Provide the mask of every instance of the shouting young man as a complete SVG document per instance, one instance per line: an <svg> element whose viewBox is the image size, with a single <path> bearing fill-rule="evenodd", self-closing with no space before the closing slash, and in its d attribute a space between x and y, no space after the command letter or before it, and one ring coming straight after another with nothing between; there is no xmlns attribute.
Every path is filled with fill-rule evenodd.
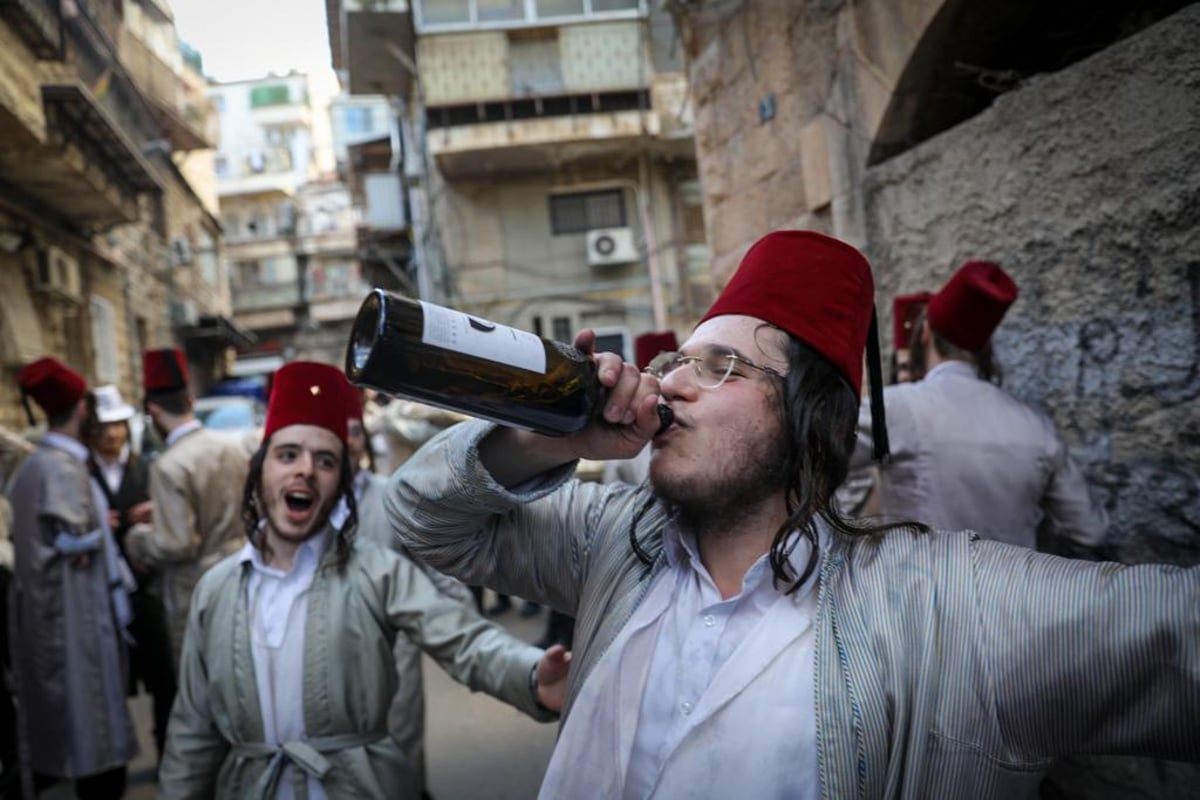
<svg viewBox="0 0 1200 800"><path fill-rule="evenodd" d="M388 712L398 684L392 644L397 636L407 636L462 684L495 696L542 720L560 707L568 663L561 648L544 653L517 640L443 593L408 558L354 535L357 515L346 443L345 377L332 366L294 361L276 372L261 446L251 461L242 510L250 542L200 578L190 612L178 692L159 778L160 798L262 797L335 798L417 798L421 793L419 772L396 739ZM330 525L330 514L344 496L350 509L340 527Z"/></svg>

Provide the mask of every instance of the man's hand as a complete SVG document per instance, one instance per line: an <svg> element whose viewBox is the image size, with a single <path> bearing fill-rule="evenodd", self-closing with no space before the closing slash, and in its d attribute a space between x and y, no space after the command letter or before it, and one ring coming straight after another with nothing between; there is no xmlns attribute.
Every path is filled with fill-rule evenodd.
<svg viewBox="0 0 1200 800"><path fill-rule="evenodd" d="M596 363L598 378L607 391L606 403L601 418L580 433L567 437L578 451L580 457L594 460L625 459L637 455L658 430L660 423L656 408L660 397L659 383L656 378L639 370L614 353L594 353L596 336L594 330L586 329L577 334L574 344L576 348L591 356Z"/></svg>
<svg viewBox="0 0 1200 800"><path fill-rule="evenodd" d="M129 524L150 524L152 520L152 510L153 506L151 501L144 501L129 508L126 512Z"/></svg>
<svg viewBox="0 0 1200 800"><path fill-rule="evenodd" d="M121 520L119 510L109 509L107 513L107 519L110 532L111 531L117 531L120 525Z"/></svg>
<svg viewBox="0 0 1200 800"><path fill-rule="evenodd" d="M145 575L150 567L145 557L145 538L152 532L147 523L136 523L130 529L123 540L123 550L126 561L136 574Z"/></svg>
<svg viewBox="0 0 1200 800"><path fill-rule="evenodd" d="M557 713L561 712L564 700L571 653L559 643L546 650L536 667L537 700L545 708Z"/></svg>

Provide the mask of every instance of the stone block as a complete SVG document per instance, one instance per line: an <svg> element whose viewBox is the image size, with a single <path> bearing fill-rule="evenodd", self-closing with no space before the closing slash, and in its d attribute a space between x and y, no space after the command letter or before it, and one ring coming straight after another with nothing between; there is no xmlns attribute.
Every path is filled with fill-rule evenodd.
<svg viewBox="0 0 1200 800"><path fill-rule="evenodd" d="M813 211L828 205L832 199L832 186L830 173L829 152L825 128L826 122L824 118L819 118L801 128L799 137L801 153L800 159L802 174L805 205L808 211Z"/></svg>

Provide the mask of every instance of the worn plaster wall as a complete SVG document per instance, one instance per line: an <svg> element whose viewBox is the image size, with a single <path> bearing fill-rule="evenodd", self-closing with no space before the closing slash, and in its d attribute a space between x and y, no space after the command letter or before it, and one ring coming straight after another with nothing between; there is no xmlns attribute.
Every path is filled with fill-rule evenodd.
<svg viewBox="0 0 1200 800"><path fill-rule="evenodd" d="M1112 518L1110 554L1124 561L1200 562L1200 240L1200 28L1200 6L1195 6L1062 72L1033 79L973 119L868 172L865 185L868 225L868 253L877 270L880 298L923 288L936 289L964 259L995 259L1014 275L1022 293L994 341L1007 371L1006 384L1015 394L1046 409L1063 429Z"/></svg>
<svg viewBox="0 0 1200 800"><path fill-rule="evenodd" d="M704 191L704 212L708 242L713 250L713 285L724 286L746 247L765 232L779 227L804 227L832 233L827 125L837 125L831 116L830 87L835 83L839 59L838 31L841 2L749 2L705 4L681 16L680 29L688 55L689 84L695 109L695 136L699 172Z"/></svg>

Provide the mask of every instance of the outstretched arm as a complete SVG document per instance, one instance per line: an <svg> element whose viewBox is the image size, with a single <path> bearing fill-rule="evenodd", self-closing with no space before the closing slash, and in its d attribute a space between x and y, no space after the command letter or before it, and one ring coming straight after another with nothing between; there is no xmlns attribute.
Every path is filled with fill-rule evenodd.
<svg viewBox="0 0 1200 800"><path fill-rule="evenodd" d="M185 487L180 485L172 475L156 463L150 467L149 489L152 505L152 525L132 528L126 536L126 547L131 557L138 562L153 566L175 563L195 558L199 554L202 544L197 528L194 511Z"/></svg>
<svg viewBox="0 0 1200 800"><path fill-rule="evenodd" d="M1200 569L1158 565L1127 566L1065 559L980 540L972 545L978 605L977 625L995 683L998 716L1007 740L1023 751L1043 754L1088 753L1151 755L1184 761L1200 758Z"/></svg>
<svg viewBox="0 0 1200 800"><path fill-rule="evenodd" d="M552 702L555 685L562 676L552 660L539 668L544 652L515 638L498 625L482 617L471 603L457 599L439 590L424 572L406 558L396 557L384 585L387 618L402 635L406 635L454 678L474 691L483 691L539 720L553 718L547 709L557 710L543 700L540 688L531 678L537 668L539 679L544 673L548 682L546 698Z"/></svg>

